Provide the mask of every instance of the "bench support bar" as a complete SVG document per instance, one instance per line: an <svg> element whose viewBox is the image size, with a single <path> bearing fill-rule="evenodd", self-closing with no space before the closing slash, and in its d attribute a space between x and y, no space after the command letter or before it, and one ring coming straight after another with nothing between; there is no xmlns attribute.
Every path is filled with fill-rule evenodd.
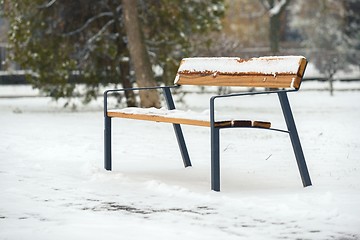
<svg viewBox="0 0 360 240"><path fill-rule="evenodd" d="M211 189L215 191L220 191L220 153L219 149L220 139L220 128L219 128L212 126L211 129Z"/></svg>
<svg viewBox="0 0 360 240"><path fill-rule="evenodd" d="M107 116L105 116L104 119L104 150L105 148L104 155L104 167L105 169L110 171L112 169L111 162L111 118Z"/></svg>
<svg viewBox="0 0 360 240"><path fill-rule="evenodd" d="M293 148L297 162L297 163L304 187L312 185L307 166L305 160L303 152L300 141L296 127L291 109L288 98L286 92L278 92L278 96L280 101L281 106L287 126Z"/></svg>
<svg viewBox="0 0 360 240"><path fill-rule="evenodd" d="M182 156L183 162L185 167L191 166L191 163L187 148L182 131L181 126L180 124L173 124L173 126L178 144ZM171 110L175 109L175 106L170 89L171 88L163 88L163 91L167 105L168 109Z"/></svg>

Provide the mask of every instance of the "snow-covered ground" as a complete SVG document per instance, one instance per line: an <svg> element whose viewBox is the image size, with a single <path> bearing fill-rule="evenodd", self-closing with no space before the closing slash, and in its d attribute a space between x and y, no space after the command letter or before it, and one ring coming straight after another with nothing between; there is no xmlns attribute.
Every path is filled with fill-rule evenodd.
<svg viewBox="0 0 360 240"><path fill-rule="evenodd" d="M270 131L249 129L223 130L221 134L221 156L222 192L210 192L209 129L200 127L183 126L193 167L189 168L183 167L171 125L148 122L118 119L113 120L113 172L103 170L103 120L101 100L74 112L67 110L45 98L0 98L0 239L182 239L327 239L350 240L360 239L360 91L336 91L334 98L324 91L304 91L289 94L313 185L303 189L289 139L286 134ZM272 121L274 127L284 128L284 124L276 96L244 97L218 101L218 113L232 114L243 119L264 120ZM194 111L207 108L210 94L192 94L188 93L180 107L190 106ZM16 91L2 86L2 93Z"/></svg>

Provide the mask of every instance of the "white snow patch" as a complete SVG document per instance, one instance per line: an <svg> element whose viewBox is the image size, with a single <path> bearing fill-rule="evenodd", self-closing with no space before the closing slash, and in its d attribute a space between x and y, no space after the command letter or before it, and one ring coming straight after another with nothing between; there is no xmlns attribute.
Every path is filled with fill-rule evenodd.
<svg viewBox="0 0 360 240"><path fill-rule="evenodd" d="M161 109L153 108L147 108L127 107L129 108L115 109L111 109L107 111L112 112L118 112L128 114L137 114L153 116L159 116L167 118L189 119L204 121L210 122L210 111L208 110L199 111L199 112L191 110L181 110L177 109L169 110L165 108L159 108ZM216 121L220 121L231 120L233 119L231 117L221 116L221 117L216 119Z"/></svg>
<svg viewBox="0 0 360 240"><path fill-rule="evenodd" d="M281 10L287 2L288 1L290 0L282 0L280 1L276 1L274 6L269 10L269 15L272 16L277 15L279 14Z"/></svg>
<svg viewBox="0 0 360 240"><path fill-rule="evenodd" d="M254 58L246 60L239 58L234 57L206 58L199 57L193 58L184 58L177 72L192 72L199 73L197 72L224 73L236 74L243 73L255 73L268 74L272 75L282 73L296 74L298 70L300 62L304 57L300 56L279 56L274 57L266 57Z"/></svg>

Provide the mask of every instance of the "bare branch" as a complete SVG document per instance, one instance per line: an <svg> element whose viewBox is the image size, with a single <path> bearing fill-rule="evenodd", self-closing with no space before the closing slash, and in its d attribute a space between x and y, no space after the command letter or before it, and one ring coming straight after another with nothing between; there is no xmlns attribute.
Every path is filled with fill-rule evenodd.
<svg viewBox="0 0 360 240"><path fill-rule="evenodd" d="M281 14L281 13L285 8L290 1L291 0L281 0L279 1L278 1L274 4L275 5L270 8L272 9L269 9L269 15L272 16L276 15Z"/></svg>
<svg viewBox="0 0 360 240"><path fill-rule="evenodd" d="M93 17L87 20L85 24L81 27L71 32L69 32L62 35L64 36L71 36L81 32L82 31L88 27L91 23L100 18L106 16L113 16L113 13L109 12L103 12L105 13L101 13L96 16Z"/></svg>
<svg viewBox="0 0 360 240"><path fill-rule="evenodd" d="M243 19L253 19L262 17L269 11L262 9L264 10L260 10L257 12L250 12L246 13L240 12L238 16Z"/></svg>
<svg viewBox="0 0 360 240"><path fill-rule="evenodd" d="M92 42L94 41L105 32L108 27L116 21L113 19L112 19L106 23L96 34L86 41L86 43L83 49L80 51L78 55L81 60L79 63L78 67L86 60L89 58L92 46Z"/></svg>
<svg viewBox="0 0 360 240"><path fill-rule="evenodd" d="M90 44L95 40L106 31L107 27L108 27L116 21L113 19L109 21L95 34L95 35L88 40L87 39L87 44Z"/></svg>
<svg viewBox="0 0 360 240"><path fill-rule="evenodd" d="M47 8L52 6L57 0L51 0L50 2L42 4L43 5L38 6L38 8Z"/></svg>

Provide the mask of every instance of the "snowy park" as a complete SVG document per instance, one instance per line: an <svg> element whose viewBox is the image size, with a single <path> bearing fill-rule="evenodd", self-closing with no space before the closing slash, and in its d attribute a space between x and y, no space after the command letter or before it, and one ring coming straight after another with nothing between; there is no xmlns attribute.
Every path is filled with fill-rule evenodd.
<svg viewBox="0 0 360 240"><path fill-rule="evenodd" d="M141 240L360 240L360 0L320 0L302 1L280 0L47 0L0 1L0 240L55 240L102 239Z"/></svg>
<svg viewBox="0 0 360 240"><path fill-rule="evenodd" d="M304 82L299 92L288 93L313 185L303 188L288 134L256 129L239 129L221 132L221 192L210 191L210 154L209 129L190 126L182 126L193 166L184 168L171 124L119 119L113 120L113 172L103 170L103 115L101 98L85 106L79 105L76 111L62 107L62 103L38 95L30 86L1 86L0 111L0 185L2 190L0 204L0 239L194 239L320 239L353 240L360 239L360 129L358 125L360 114L360 91L342 91L360 88L359 83L335 83L334 97L322 89L324 85L317 82ZM284 128L285 124L276 96L236 98L219 103L220 111L246 118L258 118L271 121L274 127ZM189 91L177 105L180 109L185 107L199 111L208 108L209 99L214 93Z"/></svg>

